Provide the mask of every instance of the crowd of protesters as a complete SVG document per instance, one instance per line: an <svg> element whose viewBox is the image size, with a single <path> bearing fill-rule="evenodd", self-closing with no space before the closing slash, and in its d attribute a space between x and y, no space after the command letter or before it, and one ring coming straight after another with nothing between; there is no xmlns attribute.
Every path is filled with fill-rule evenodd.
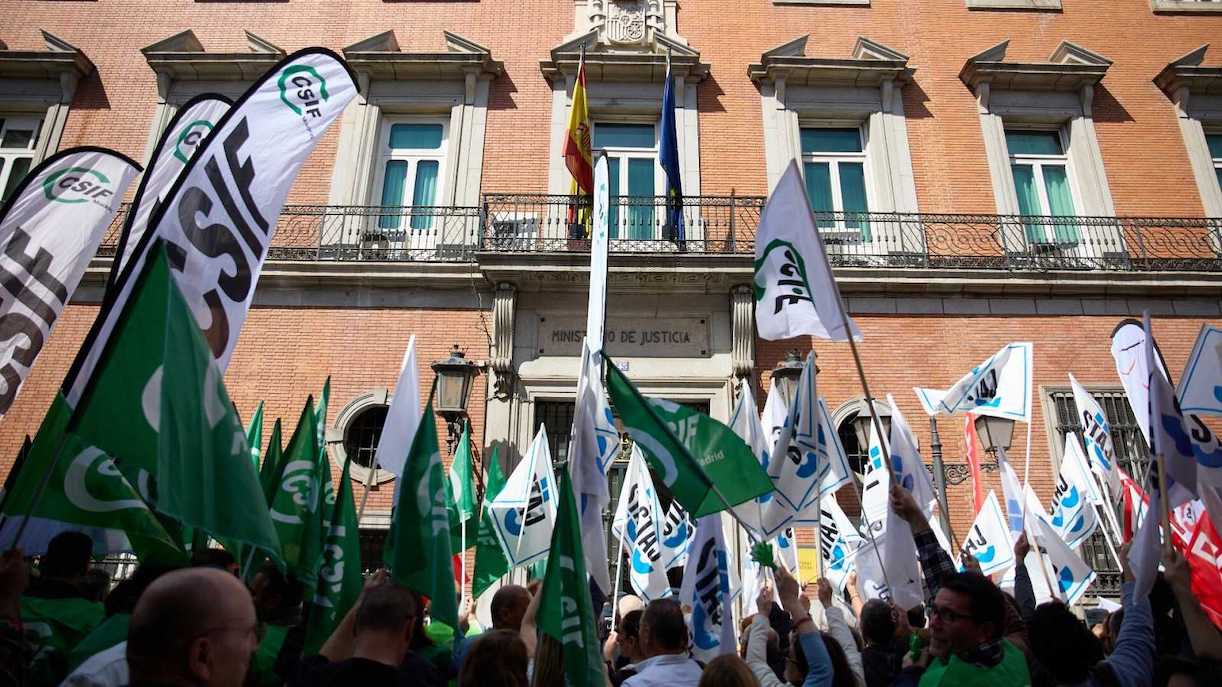
<svg viewBox="0 0 1222 687"><path fill-rule="evenodd" d="M0 684L92 686L251 685L318 687L345 685L493 686L564 685L562 653L535 629L540 600L537 588L501 585L490 602L491 627L475 629L468 600L456 629L428 620L428 600L390 581L383 570L370 576L358 601L315 655L304 655L303 588L271 565L262 566L247 587L232 556L219 549L198 552L188 568L141 565L131 577L111 587L108 576L90 567L93 542L84 533L66 532L53 539L34 570L17 550L0 558ZM763 584L740 626L740 649L705 664L693 658L686 609L669 597L644 604L629 594L615 603L613 627L600 628L607 684L616 687L778 686L831 687L982 686L1205 687L1222 683L1222 637L1192 594L1187 563L1172 550L1148 599L1138 597L1126 569L1121 608L1091 628L1059 601L1038 604L1024 565L1018 566L1012 595L965 561L961 572L940 544L910 494L894 486L890 506L912 529L925 584L926 604L904 612L883 599L862 600L852 575L842 595L824 578L805 589L782 566L775 570L775 588ZM1015 545L1016 558L1023 561L1030 548L1024 536Z"/></svg>

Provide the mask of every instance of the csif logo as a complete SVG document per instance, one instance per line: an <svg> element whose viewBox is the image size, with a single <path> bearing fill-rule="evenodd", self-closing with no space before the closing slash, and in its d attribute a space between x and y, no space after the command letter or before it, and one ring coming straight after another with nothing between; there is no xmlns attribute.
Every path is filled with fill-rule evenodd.
<svg viewBox="0 0 1222 687"><path fill-rule="evenodd" d="M176 141L173 156L184 164L187 164L194 153L194 150L213 128L213 123L207 120L202 119L193 121L186 125Z"/></svg>
<svg viewBox="0 0 1222 687"><path fill-rule="evenodd" d="M110 179L100 172L84 167L70 167L55 171L48 175L42 183L44 195L50 201L68 204L76 204L94 201L106 206L104 201L114 195Z"/></svg>
<svg viewBox="0 0 1222 687"><path fill-rule="evenodd" d="M319 119L322 115L319 105L329 99L326 81L313 66L305 65L295 65L284 70L278 80L280 99L296 114L303 117L308 116Z"/></svg>

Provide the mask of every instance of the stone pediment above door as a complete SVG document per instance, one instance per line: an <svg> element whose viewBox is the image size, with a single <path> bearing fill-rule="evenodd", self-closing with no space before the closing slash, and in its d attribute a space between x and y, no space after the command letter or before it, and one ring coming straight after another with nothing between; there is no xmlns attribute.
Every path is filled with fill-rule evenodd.
<svg viewBox="0 0 1222 687"><path fill-rule="evenodd" d="M673 0L587 0L575 3L574 31L550 51L550 59L541 61L540 68L549 82L574 78L580 56L584 53L588 80L596 81L619 81L661 83L665 77L668 54L675 77L694 83L703 79L707 72L707 66L700 63L700 55L677 31L677 2Z"/></svg>

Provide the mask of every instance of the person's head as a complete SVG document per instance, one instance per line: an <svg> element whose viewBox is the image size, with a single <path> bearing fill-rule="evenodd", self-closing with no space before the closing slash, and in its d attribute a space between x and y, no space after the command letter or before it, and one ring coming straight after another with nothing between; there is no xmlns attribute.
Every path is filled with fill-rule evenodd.
<svg viewBox="0 0 1222 687"><path fill-rule="evenodd" d="M465 656L458 678L458 687L473 687L487 685L491 687L526 687L529 683L527 676L528 661L527 648L517 631L495 629L482 634L472 645Z"/></svg>
<svg viewBox="0 0 1222 687"><path fill-rule="evenodd" d="M733 653L716 657L706 665L697 687L753 687L759 683L745 661Z"/></svg>
<svg viewBox="0 0 1222 687"><path fill-rule="evenodd" d="M626 594L619 599L616 608L617 619L621 620L629 613L634 610L644 610L644 604L639 597L631 594Z"/></svg>
<svg viewBox="0 0 1222 687"><path fill-rule="evenodd" d="M177 566L148 562L140 564L128 578L119 582L107 596L104 602L105 613L108 617L117 613L132 613L140 597L152 582L168 572L178 569Z"/></svg>
<svg viewBox="0 0 1222 687"><path fill-rule="evenodd" d="M301 605L303 594L302 585L296 580L285 575L274 563L269 562L260 568L252 583L251 594L260 619L265 620L293 611Z"/></svg>
<svg viewBox="0 0 1222 687"><path fill-rule="evenodd" d="M493 629L510 630L516 632L520 630L523 617L532 598L529 592L524 587L516 585L505 585L496 591L491 601L490 612Z"/></svg>
<svg viewBox="0 0 1222 687"><path fill-rule="evenodd" d="M126 654L132 682L178 685L214 685L220 687L243 685L252 655L258 644L256 615L249 591L233 575L213 569L191 568L167 573L153 581L139 598L130 621Z"/></svg>
<svg viewBox="0 0 1222 687"><path fill-rule="evenodd" d="M239 566L234 556L226 550L218 548L205 548L192 552L191 565L195 567L206 567L220 569L235 575L239 574Z"/></svg>
<svg viewBox="0 0 1222 687"><path fill-rule="evenodd" d="M1052 675L1060 683L1078 683L1087 679L1093 666L1104 658L1102 647L1099 641L1081 621L1063 604L1056 601L1039 605L1027 623L1028 642L1033 655Z"/></svg>
<svg viewBox="0 0 1222 687"><path fill-rule="evenodd" d="M894 608L883 599L871 599L864 604L860 613L860 628L864 639L869 646L889 646L893 641L897 627Z"/></svg>
<svg viewBox="0 0 1222 687"><path fill-rule="evenodd" d="M827 633L819 632L820 637L824 643L829 655L833 670L832 687L854 687L855 683L854 675L848 661L847 656L839 643ZM800 642L795 634L790 643L790 657L787 663L784 679L792 685L802 685L809 671L809 665Z"/></svg>
<svg viewBox="0 0 1222 687"><path fill-rule="evenodd" d="M658 655L683 653L688 648L688 633L682 609L677 601L669 598L653 600L646 606L641 620L640 635L641 650L646 658Z"/></svg>
<svg viewBox="0 0 1222 687"><path fill-rule="evenodd" d="M931 607L929 627L933 643L949 647L953 653L965 653L984 643L994 641L1001 637L1004 625L1005 603L1002 591L986 577L977 573L964 572L947 575Z"/></svg>
<svg viewBox="0 0 1222 687"><path fill-rule="evenodd" d="M406 588L391 582L386 582L365 590L361 602L356 611L353 631L356 655L382 661L392 665L400 664L409 650L419 613L416 596Z"/></svg>
<svg viewBox="0 0 1222 687"><path fill-rule="evenodd" d="M425 619L428 618L429 608L429 600L424 596L413 591L413 593L417 608L417 612L414 621L414 628L411 640L410 650L415 651L419 651L434 646L434 643L426 631Z"/></svg>
<svg viewBox="0 0 1222 687"><path fill-rule="evenodd" d="M1103 624L1104 628L1104 636L1101 641L1102 641L1105 653L1109 654L1114 650L1115 642L1118 637L1120 628L1124 617L1124 609L1122 608L1108 615Z"/></svg>
<svg viewBox="0 0 1222 687"><path fill-rule="evenodd" d="M617 636L617 640L620 652L624 656L632 663L639 662L645 658L640 641L640 630L641 620L645 611L638 609L628 613L621 621Z"/></svg>
<svg viewBox="0 0 1222 687"><path fill-rule="evenodd" d="M46 552L41 558L39 564L39 573L42 578L70 581L79 581L89 569L93 548L93 540L86 534L76 531L66 531L57 535L49 541Z"/></svg>
<svg viewBox="0 0 1222 687"><path fill-rule="evenodd" d="M927 621L924 604L920 604L910 609L906 613L909 627L915 629L924 628Z"/></svg>

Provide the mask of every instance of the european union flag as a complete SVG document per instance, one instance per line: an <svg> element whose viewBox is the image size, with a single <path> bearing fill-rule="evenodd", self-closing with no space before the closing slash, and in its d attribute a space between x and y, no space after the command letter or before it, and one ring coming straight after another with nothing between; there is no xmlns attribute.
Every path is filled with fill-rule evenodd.
<svg viewBox="0 0 1222 687"><path fill-rule="evenodd" d="M674 84L668 63L661 114L659 162L666 176L666 201L667 207L665 233L666 239L675 242L680 250L685 250L685 236L683 212L681 178L675 121L675 103Z"/></svg>

